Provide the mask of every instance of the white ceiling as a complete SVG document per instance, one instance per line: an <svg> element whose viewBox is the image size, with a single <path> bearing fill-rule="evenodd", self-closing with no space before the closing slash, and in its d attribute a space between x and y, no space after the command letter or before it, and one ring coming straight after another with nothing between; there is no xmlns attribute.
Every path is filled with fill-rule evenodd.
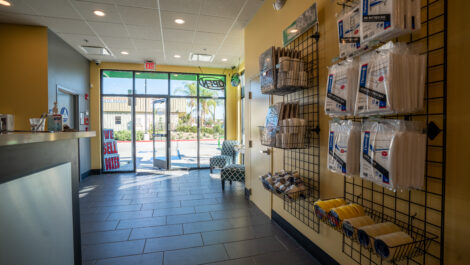
<svg viewBox="0 0 470 265"><path fill-rule="evenodd" d="M158 64L221 67L225 68L238 65L244 53L243 30L265 0L83 0L7 0L12 4L11 8L0 5L0 22L30 25L41 25L49 28L82 54L90 60L96 60L116 62L129 62L142 63L146 60L153 60ZM112 56L98 56L88 55L79 47L85 44L106 47L112 52ZM211 63L189 62L189 56L191 52L196 53L207 53L215 56ZM103 10L107 15L101 18L93 14L93 10ZM181 25L174 23L175 18L183 18L186 22ZM121 51L127 51L130 55L121 55ZM181 55L180 59L173 58L175 54ZM228 62L222 62L222 58L227 58Z"/></svg>

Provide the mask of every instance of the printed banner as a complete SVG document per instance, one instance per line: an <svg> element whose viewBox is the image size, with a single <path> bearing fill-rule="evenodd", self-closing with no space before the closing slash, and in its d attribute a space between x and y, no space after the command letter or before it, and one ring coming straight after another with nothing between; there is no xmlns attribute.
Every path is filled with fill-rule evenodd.
<svg viewBox="0 0 470 265"><path fill-rule="evenodd" d="M116 171L120 169L119 153L118 152L117 146L117 142L114 137L114 133L113 129L103 129L103 161L104 163L103 167L105 171Z"/></svg>

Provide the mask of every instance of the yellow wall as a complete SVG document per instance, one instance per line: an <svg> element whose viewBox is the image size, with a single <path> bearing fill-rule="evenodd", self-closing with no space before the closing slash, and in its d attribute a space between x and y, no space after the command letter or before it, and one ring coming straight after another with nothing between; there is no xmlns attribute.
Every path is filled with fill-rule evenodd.
<svg viewBox="0 0 470 265"><path fill-rule="evenodd" d="M144 71L143 64L115 63L101 63L98 67L94 62L90 62L90 130L97 132L97 137L92 138L91 143L92 169L101 169L101 151L100 112L100 70L103 69L129 70ZM230 83L230 75L233 70L214 68L204 68L177 66L167 66L157 65L157 71L166 72L196 73L215 74L225 74L227 82L226 103L226 115L227 139L239 139L239 110L240 92L239 87L233 87Z"/></svg>
<svg viewBox="0 0 470 265"><path fill-rule="evenodd" d="M468 100L470 99L470 92L468 80L470 55L467 51L469 47L470 25L468 18L468 10L470 10L470 1L457 1L449 0L448 33L448 70L447 137L447 170L445 232L445 250L446 264L470 264L469 252L470 244L468 240L470 233L468 226L470 222L470 210L467 208L470 200L470 180L468 172L469 155L465 150L470 149L470 141L468 137L470 129L470 117Z"/></svg>
<svg viewBox="0 0 470 265"><path fill-rule="evenodd" d="M29 118L35 117L39 118L41 114L48 111L48 37L47 28L43 27L25 26L18 25L0 24L0 97L0 113L5 114L15 114L15 130L30 130Z"/></svg>
<svg viewBox="0 0 470 265"><path fill-rule="evenodd" d="M467 154L462 154L463 150L470 148L470 141L466 136L470 128L470 115L467 102L470 97L466 76L469 71L469 53L464 48L468 48L470 29L470 24L465 17L465 13L470 7L470 1L449 1L449 30L448 49L449 53L448 98L447 176L446 189L445 264L470 264L469 257L464 252L470 248L470 231L468 227L470 220L470 211L466 210L466 205L470 199ZM245 67L247 80L258 74L259 69L258 62L259 55L271 46L282 46L282 30L292 23L305 10L315 2L308 0L287 1L284 8L278 12L273 10L271 1L266 1L246 28L245 33ZM341 8L335 1L317 0L318 9L320 38L319 44L320 56L320 81L321 111L323 107L327 72L327 66L331 65L332 59L338 56L338 51L335 15ZM282 200L273 195L272 208L297 228L332 257L342 264L355 264L351 259L342 253L342 240L341 235L321 224L320 235L313 231L284 210ZM330 173L326 169L327 134L328 119L322 112L320 117L321 135L321 180L320 189L322 198L326 198L343 195L343 177L339 175ZM278 163L274 153L274 170L278 170L282 163ZM267 197L263 203L267 205L271 203L271 197Z"/></svg>

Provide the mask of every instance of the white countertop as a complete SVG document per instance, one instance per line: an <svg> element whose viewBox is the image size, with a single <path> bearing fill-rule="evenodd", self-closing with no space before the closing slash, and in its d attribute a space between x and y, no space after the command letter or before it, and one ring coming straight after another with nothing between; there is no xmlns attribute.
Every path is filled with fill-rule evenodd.
<svg viewBox="0 0 470 265"><path fill-rule="evenodd" d="M0 134L0 147L5 146L9 146L14 145L35 143L56 141L83 138L96 137L96 131L81 131L79 132L9 132L4 134Z"/></svg>

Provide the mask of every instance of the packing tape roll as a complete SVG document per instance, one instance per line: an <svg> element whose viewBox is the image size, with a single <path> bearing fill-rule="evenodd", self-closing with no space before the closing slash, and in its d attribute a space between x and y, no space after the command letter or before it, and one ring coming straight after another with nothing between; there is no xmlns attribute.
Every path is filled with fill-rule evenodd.
<svg viewBox="0 0 470 265"><path fill-rule="evenodd" d="M333 227L341 227L342 223L343 220L361 216L364 216L365 214L363 207L357 204L348 204L350 205L345 205L334 208L331 209L329 213L330 223Z"/></svg>
<svg viewBox="0 0 470 265"><path fill-rule="evenodd" d="M355 234L357 229L364 226L371 225L375 223L370 216L361 216L359 217L352 218L344 220L343 221L343 231L346 236L351 237L356 236Z"/></svg>
<svg viewBox="0 0 470 265"><path fill-rule="evenodd" d="M398 232L400 231L400 228L394 224L390 222L386 222L384 223L374 224L372 225L364 226L358 229L358 239L361 245L365 247L369 247L374 246L374 238L378 236L391 233Z"/></svg>
<svg viewBox="0 0 470 265"><path fill-rule="evenodd" d="M406 233L402 232L395 232L375 237L374 247L377 253L381 256L386 260L390 260L393 259L396 252L399 248L397 247L404 244L408 244L413 242L413 238ZM408 256L413 250L415 246L411 244L406 247L404 252L400 251L400 255Z"/></svg>
<svg viewBox="0 0 470 265"><path fill-rule="evenodd" d="M338 207L342 205L344 205L347 203L342 199L330 199L332 200L327 200L325 201L319 200L314 203L314 208L316 215L320 218L326 217L329 211L333 208Z"/></svg>

